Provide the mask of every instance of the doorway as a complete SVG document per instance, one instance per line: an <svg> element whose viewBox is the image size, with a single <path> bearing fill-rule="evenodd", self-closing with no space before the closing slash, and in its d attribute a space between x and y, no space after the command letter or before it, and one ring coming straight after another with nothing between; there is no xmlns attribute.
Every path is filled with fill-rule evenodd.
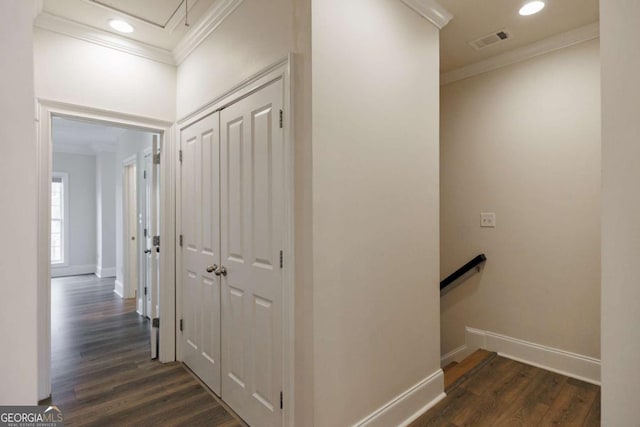
<svg viewBox="0 0 640 427"><path fill-rule="evenodd" d="M160 154L161 143L171 146L170 124L156 121L76 106L48 103L39 101L38 149L39 165L39 225L38 230L39 248L38 255L39 307L39 399L45 399L51 394L51 292L52 226L51 205L53 170L52 160L55 122L59 120L70 120L85 124L117 128L130 133L146 134L155 153ZM126 298L136 297L142 276L146 273L142 268L142 246L147 246L143 234L142 214L133 215L134 208L130 210L127 220L122 219L122 235L125 230L129 236L128 242L123 239L122 250L127 256L122 264L123 279L117 283L113 283L112 290ZM172 288L171 283L160 284L166 270L171 275L174 262L164 262L165 257L172 261L173 247L167 247L163 255L157 246L155 261L157 274L148 276L156 279L156 311L149 310L152 320L148 322L151 336L159 336L159 314L165 304L171 308L174 303L171 290L165 293L169 296L163 304L157 293L167 285ZM156 190L155 205L159 214L160 210L167 215L155 215L153 234L159 236L163 229L173 228L174 216L162 194L172 197L171 187L161 181L159 172L163 167L169 169L170 154L164 164L159 154L155 165L155 185L151 186ZM140 152L139 162L126 168L116 166L116 174L126 186L128 203L122 197L117 198L123 209L127 205L139 209L144 203L139 199L146 196L146 191L140 191L140 185L136 189L130 184L136 176L141 176L143 172L144 153ZM149 349L149 358L161 355L161 361L175 360L174 338L171 330L165 346L159 345L156 339ZM167 310L168 316L164 327L174 326L174 310ZM111 274L109 268L99 270L96 265L96 270L91 273L106 277ZM170 233L166 233L168 246L174 242ZM136 223L141 227L139 233L132 233ZM65 251L69 246L60 245L57 253ZM126 267L126 276L124 264L132 264L131 268ZM83 216L75 214L71 219ZM91 143L100 145L100 140ZM70 175L69 181L75 181ZM164 194L162 188L168 189Z"/></svg>

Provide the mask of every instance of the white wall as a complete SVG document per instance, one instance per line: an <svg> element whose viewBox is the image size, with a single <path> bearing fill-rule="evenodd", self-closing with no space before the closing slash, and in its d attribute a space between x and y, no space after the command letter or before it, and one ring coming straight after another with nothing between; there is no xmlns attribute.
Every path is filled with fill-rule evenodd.
<svg viewBox="0 0 640 427"><path fill-rule="evenodd" d="M136 156L136 160L138 180L137 184L138 188L137 194L138 198L138 212L144 201L144 193L142 190L144 183L143 176L144 164L143 166L144 150L151 147L152 138L152 134L139 131L128 130L121 135L117 142L116 161L115 194L115 199L116 221L115 225L116 247L116 288L119 294L125 298L132 298L135 296L136 286L127 282L124 267L124 258L126 254L123 243L124 224L123 183L124 169L123 162L132 156ZM139 221L138 239L139 253L140 255L143 249L142 245L146 244L140 237L143 227Z"/></svg>
<svg viewBox="0 0 640 427"><path fill-rule="evenodd" d="M63 172L68 174L68 193L69 211L65 218L68 233L69 241L65 242L68 246L67 252L69 259L65 261L66 266L59 267L52 265L51 271L52 277L94 273L96 265L96 243L97 227L96 204L96 157L92 155L71 154L53 152L53 172Z"/></svg>
<svg viewBox="0 0 640 427"><path fill-rule="evenodd" d="M177 117L182 117L211 101L258 71L286 57L288 53L294 50L293 27L294 0L270 0L267 8L262 0L244 0L240 6L179 66L177 76Z"/></svg>
<svg viewBox="0 0 640 427"><path fill-rule="evenodd" d="M34 123L32 35L33 1L7 0L0 2L0 39L2 43L2 54L0 60L0 140L2 151L0 158L0 177L5 184L1 186L0 197L3 206L0 224L0 233L4 243L0 248L0 332L2 343L0 370L0 405L32 405L37 403L37 346L37 268L35 255L37 251L36 220L37 207L36 190L36 144Z"/></svg>
<svg viewBox="0 0 640 427"><path fill-rule="evenodd" d="M600 357L600 81L599 41L594 40L442 87L441 100L441 278L445 277L481 252L489 258L483 270L442 297L442 354L446 353L465 343L464 328L468 326L596 358ZM480 212L496 212L496 228L480 228Z"/></svg>
<svg viewBox="0 0 640 427"><path fill-rule="evenodd" d="M115 248L116 236L116 154L111 152L101 152L96 155L96 198L97 220L96 274L100 277L112 277L116 275L116 248Z"/></svg>
<svg viewBox="0 0 640 427"><path fill-rule="evenodd" d="M637 267L640 256L640 169L637 162L640 157L640 86L638 82L638 71L640 67L640 27L637 22L640 15L640 3L636 0L608 0L600 2L602 80L602 331L602 426L624 426L637 425L640 418L640 406L636 397L640 394L640 371L636 368L640 350L640 335L637 328L640 323L640 278Z"/></svg>
<svg viewBox="0 0 640 427"><path fill-rule="evenodd" d="M438 133L439 98L438 75L439 37L437 28L398 1L376 0L325 0L312 2L312 32L313 242L315 426L344 426L353 424L439 370L439 290ZM440 381L396 415L382 424L397 425L443 391Z"/></svg>
<svg viewBox="0 0 640 427"><path fill-rule="evenodd" d="M34 55L35 65L35 95L40 98L169 121L175 120L175 85L176 71L175 67L86 42L73 38L40 29L35 29Z"/></svg>

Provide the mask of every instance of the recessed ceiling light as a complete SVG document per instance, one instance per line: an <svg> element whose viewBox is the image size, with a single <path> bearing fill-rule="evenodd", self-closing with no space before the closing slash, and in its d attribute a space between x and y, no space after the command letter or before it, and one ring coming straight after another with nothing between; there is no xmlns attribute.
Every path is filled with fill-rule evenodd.
<svg viewBox="0 0 640 427"><path fill-rule="evenodd" d="M545 7L545 3L542 1L531 1L522 6L520 10L519 9L519 14L523 16L527 16L535 14L539 12Z"/></svg>
<svg viewBox="0 0 640 427"><path fill-rule="evenodd" d="M133 26L126 22L118 19L113 19L109 21L109 25L115 30L122 33L130 33L134 31L134 30Z"/></svg>

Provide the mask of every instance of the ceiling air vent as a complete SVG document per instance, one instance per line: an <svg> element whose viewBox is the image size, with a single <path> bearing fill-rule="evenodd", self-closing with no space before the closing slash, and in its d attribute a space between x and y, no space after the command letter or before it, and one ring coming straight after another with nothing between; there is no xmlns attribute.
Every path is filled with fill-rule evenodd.
<svg viewBox="0 0 640 427"><path fill-rule="evenodd" d="M506 30L502 30L486 35L475 40L468 42L468 44L476 50L480 50L494 44L508 40L511 37L509 32Z"/></svg>

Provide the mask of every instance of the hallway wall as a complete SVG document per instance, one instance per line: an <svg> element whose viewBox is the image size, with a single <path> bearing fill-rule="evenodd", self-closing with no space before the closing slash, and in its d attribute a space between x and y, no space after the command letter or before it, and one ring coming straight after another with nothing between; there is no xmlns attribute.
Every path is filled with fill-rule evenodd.
<svg viewBox="0 0 640 427"><path fill-rule="evenodd" d="M35 93L38 98L74 104L111 111L142 116L171 122L175 120L176 67L136 56L41 29L35 27L34 34Z"/></svg>
<svg viewBox="0 0 640 427"><path fill-rule="evenodd" d="M638 82L638 71L640 67L640 27L637 22L640 15L640 3L636 0L600 0L602 53L602 254L602 426L637 426L640 419L640 406L637 398L640 394L640 372L637 367L640 350L640 335L637 328L640 323L640 291L638 271L638 261L640 257L640 162L640 86Z"/></svg>
<svg viewBox="0 0 640 427"><path fill-rule="evenodd" d="M116 250L115 246L116 238L116 211L115 207L116 201L115 186L117 170L116 163L116 155L112 152L101 152L96 155L96 166L97 218L97 234L96 275L99 277L114 277L116 274Z"/></svg>
<svg viewBox="0 0 640 427"><path fill-rule="evenodd" d="M37 173L36 166L36 139L34 122L33 43L32 22L35 10L35 2L26 0L0 0L0 37L3 53L0 57L0 68L2 75L0 82L0 140L3 152L0 158L0 178L5 185L0 186L0 198L3 202L2 220L0 224L0 234L4 242L11 242L0 246L0 284L2 295L0 299L0 336L2 340L0 371L0 405L36 405L38 400L38 346L38 313L42 313L43 308L38 306L37 268L36 262L37 244L37 199L35 195Z"/></svg>
<svg viewBox="0 0 640 427"><path fill-rule="evenodd" d="M468 326L595 358L600 358L600 65L598 40L593 40L442 87L441 148L441 279L480 253L485 253L488 259L481 273L474 275L442 297L442 355L465 344L464 327ZM496 228L480 228L480 212L496 212Z"/></svg>
<svg viewBox="0 0 640 427"><path fill-rule="evenodd" d="M442 393L439 361L439 212L438 145L439 88L438 83L439 30L400 1L374 0L324 0L312 2L312 31L313 241L315 426L353 426L401 395L402 404L392 404L371 425L399 425Z"/></svg>

